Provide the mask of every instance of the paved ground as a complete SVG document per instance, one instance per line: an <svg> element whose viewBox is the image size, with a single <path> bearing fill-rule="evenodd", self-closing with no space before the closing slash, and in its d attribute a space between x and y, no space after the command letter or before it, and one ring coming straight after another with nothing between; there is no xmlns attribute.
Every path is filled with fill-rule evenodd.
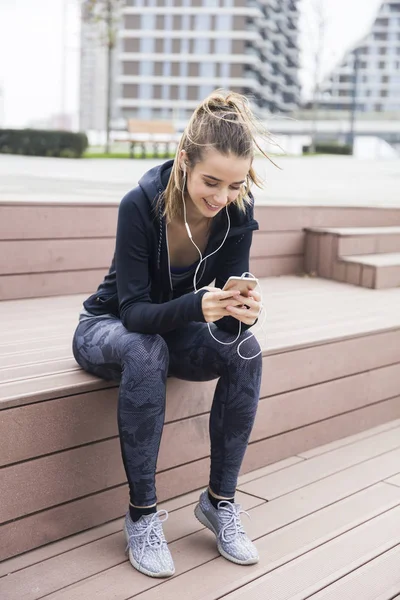
<svg viewBox="0 0 400 600"><path fill-rule="evenodd" d="M319 156L299 158L275 158L280 170L265 159L256 161L257 172L267 181L264 191L254 190L257 201L263 204L298 205L385 206L400 206L400 160L358 160L351 157L337 157ZM76 160L0 155L0 201L118 202L123 194L136 184L141 175L149 168L163 160L92 159Z"/></svg>

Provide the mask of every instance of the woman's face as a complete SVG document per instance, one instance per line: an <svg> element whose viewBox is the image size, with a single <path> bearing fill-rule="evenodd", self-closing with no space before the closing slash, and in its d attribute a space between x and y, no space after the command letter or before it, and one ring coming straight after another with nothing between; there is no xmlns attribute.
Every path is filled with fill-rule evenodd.
<svg viewBox="0 0 400 600"><path fill-rule="evenodd" d="M251 166L252 158L240 158L232 154L225 156L213 149L209 149L204 155L204 159L192 168L186 165L186 173L187 193L197 216L212 218L238 197L241 186L245 181ZM187 159L182 151L181 164Z"/></svg>

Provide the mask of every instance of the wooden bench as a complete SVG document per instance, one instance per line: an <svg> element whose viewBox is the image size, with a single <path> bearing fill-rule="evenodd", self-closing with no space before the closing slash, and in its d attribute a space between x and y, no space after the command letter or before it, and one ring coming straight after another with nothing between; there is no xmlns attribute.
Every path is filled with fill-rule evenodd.
<svg viewBox="0 0 400 600"><path fill-rule="evenodd" d="M0 208L0 385L0 560L123 516L127 503L127 486L120 453L116 416L118 386L82 372L72 357L71 341L82 301L96 287L108 268L113 251L117 205L43 205L3 203ZM269 317L267 341L262 338L264 367L259 413L242 470L247 472L330 441L400 417L399 387L400 377L400 338L399 297L384 291L374 293L334 282L290 276L264 279L262 283ZM209 464L208 416L215 382L193 384L170 378L167 389L167 415L158 464L157 484L160 501L191 491L207 483ZM266 208L257 209L261 230L255 234L250 268L257 276L302 272L305 218L313 225L323 220L322 210Z"/></svg>
<svg viewBox="0 0 400 600"><path fill-rule="evenodd" d="M128 139L116 139L117 142L129 142L130 146L130 157L133 158L136 146L142 147L142 158L146 158L146 149L148 145L152 145L154 156L163 156L159 153L160 147L164 147L164 156L169 157L171 153L175 150L179 142L180 134L177 134L174 125L170 121L152 120L147 121L134 119L128 119L127 124L127 130L129 135Z"/></svg>

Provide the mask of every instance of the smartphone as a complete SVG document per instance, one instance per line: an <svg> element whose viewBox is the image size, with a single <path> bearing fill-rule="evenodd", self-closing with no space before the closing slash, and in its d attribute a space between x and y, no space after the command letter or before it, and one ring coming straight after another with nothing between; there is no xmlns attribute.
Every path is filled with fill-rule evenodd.
<svg viewBox="0 0 400 600"><path fill-rule="evenodd" d="M247 296L249 290L253 290L258 284L258 279L251 277L243 277L231 276L224 285L223 290L226 291L231 290L235 290L235 291L239 290L243 296Z"/></svg>

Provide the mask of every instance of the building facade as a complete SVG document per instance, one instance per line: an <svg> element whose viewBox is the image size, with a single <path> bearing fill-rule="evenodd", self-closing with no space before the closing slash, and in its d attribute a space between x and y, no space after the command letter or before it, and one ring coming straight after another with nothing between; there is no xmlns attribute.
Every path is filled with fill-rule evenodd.
<svg viewBox="0 0 400 600"><path fill-rule="evenodd" d="M230 89L250 96L261 114L290 112L298 106L300 95L298 77L298 0L126 0L121 14L119 37L114 57L113 100L113 127L123 127L127 118L186 120L198 103L216 88ZM82 22L80 123L83 130L105 128L106 66L106 52L95 26Z"/></svg>
<svg viewBox="0 0 400 600"><path fill-rule="evenodd" d="M347 53L339 66L334 70L321 87L322 92L320 104L323 108L337 110L349 110L352 105L354 96L357 110L361 112L385 112L400 111L400 0L384 0L380 8L371 30L368 34L357 46Z"/></svg>
<svg viewBox="0 0 400 600"><path fill-rule="evenodd" d="M299 102L297 28L298 17L297 0L127 0L123 13L120 50L118 60L120 64L117 84L119 91L117 106L121 116L145 119L186 119L200 101L215 89L221 87L250 95L258 108L270 112L287 112L293 110Z"/></svg>

